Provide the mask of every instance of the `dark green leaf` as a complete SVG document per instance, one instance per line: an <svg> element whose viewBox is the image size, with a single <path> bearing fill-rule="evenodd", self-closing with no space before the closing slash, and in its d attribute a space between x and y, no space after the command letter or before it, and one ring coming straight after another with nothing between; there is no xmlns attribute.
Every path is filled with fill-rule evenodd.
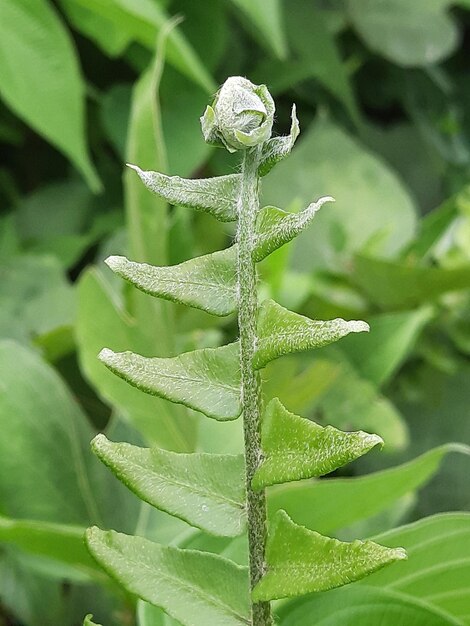
<svg viewBox="0 0 470 626"><path fill-rule="evenodd" d="M118 31L123 39L125 33L128 39L139 43L154 52L157 37L168 24L168 16L158 3L148 0L74 0L76 4L91 14L90 21L97 16L100 21L108 22L113 31ZM168 36L168 47L166 56L171 64L210 93L215 92L216 86L213 80L190 45L177 29L173 29ZM96 39L98 34L94 25L92 34L88 27L88 33ZM102 34L98 35L100 42L110 37Z"/></svg>
<svg viewBox="0 0 470 626"><path fill-rule="evenodd" d="M84 176L92 189L96 191L102 186L91 162L86 141L85 126L85 88L72 41L53 8L47 0L37 0L32 3L27 0L3 0L2 5L2 18L0 22L0 72L2 77L0 91L7 104L27 123L71 159Z"/></svg>
<svg viewBox="0 0 470 626"><path fill-rule="evenodd" d="M191 306L206 311L215 315L224 316L237 310L237 289L236 259L237 249L235 245L225 250L195 258L175 266L158 267L130 261L124 257L116 256L109 257L106 261L107 265L116 273L146 293Z"/></svg>
<svg viewBox="0 0 470 626"><path fill-rule="evenodd" d="M158 172L144 171L134 165L128 164L130 168L135 170L147 188L157 195L165 199L171 204L182 206L210 213L221 221L234 221L237 217L236 207L241 175L236 174L204 179L184 179L178 176L167 176Z"/></svg>
<svg viewBox="0 0 470 626"><path fill-rule="evenodd" d="M250 20L255 28L261 34L261 41L267 43L269 47L279 58L284 59L287 55L287 43L285 39L284 24L282 17L282 4L281 0L232 0L232 2L242 10Z"/></svg>
<svg viewBox="0 0 470 626"><path fill-rule="evenodd" d="M289 413L276 397L267 406L263 416L261 440L263 459L252 480L253 489L261 489L270 485L325 475L366 453L376 445L384 443L380 437L362 432L345 433L330 426L322 427L314 422Z"/></svg>
<svg viewBox="0 0 470 626"><path fill-rule="evenodd" d="M246 523L244 505L245 501L244 460L242 456L215 455L209 454L179 454L156 448L142 448L125 443L115 443L108 441L104 435L99 435L92 441L92 449L120 480L141 498L157 508L176 516L209 533L222 536L236 536L243 532Z"/></svg>
<svg viewBox="0 0 470 626"><path fill-rule="evenodd" d="M248 603L248 580L247 569L219 556L209 553L163 546L139 537L131 537L111 531L104 532L95 527L87 531L87 545L93 556L104 569L130 592L151 603L162 608L171 616L178 620L185 626L207 626L212 623L221 626L246 626L250 623Z"/></svg>
<svg viewBox="0 0 470 626"><path fill-rule="evenodd" d="M173 358L147 358L130 352L116 353L108 349L103 349L99 356L100 360L113 372L134 386L150 394L159 396L202 412L208 416L220 420L236 419L241 412L240 397L240 384L238 360L239 349L237 342L220 348L208 348L185 353Z"/></svg>
<svg viewBox="0 0 470 626"><path fill-rule="evenodd" d="M401 548L390 549L371 541L355 541L351 543L341 542L335 539L323 536L316 532L295 524L284 511L280 510L273 520L266 547L266 572L253 590L252 596L255 601L265 601L301 595L312 592L324 591L356 581L394 561L406 559L406 552Z"/></svg>
<svg viewBox="0 0 470 626"><path fill-rule="evenodd" d="M254 361L254 365L258 369L264 367L267 363L280 356L294 352L316 348L329 344L352 332L361 332L370 330L366 322L360 321L346 321L342 319L338 319L327 321L318 321L310 319L288 310L271 300L267 300L262 303L259 311L258 324L258 337Z"/></svg>

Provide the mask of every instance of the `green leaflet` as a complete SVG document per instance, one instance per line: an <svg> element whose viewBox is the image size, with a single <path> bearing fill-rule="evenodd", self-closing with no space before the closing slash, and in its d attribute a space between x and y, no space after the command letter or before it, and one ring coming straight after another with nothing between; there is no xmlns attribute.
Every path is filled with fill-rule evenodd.
<svg viewBox="0 0 470 626"><path fill-rule="evenodd" d="M383 440L378 435L370 434L361 431L349 433L343 432L331 426L322 427L314 422L288 412L278 399L274 398L267 406L263 418L261 439L263 459L252 480L253 489L258 490L271 485L324 475L346 464L364 454L377 444L383 444Z"/></svg>
<svg viewBox="0 0 470 626"><path fill-rule="evenodd" d="M273 206L267 206L262 209L259 215L257 223L257 234L254 245L253 256L254 260L258 262L262 260L271 253L293 239L309 225L316 213L322 206L326 202L335 201L332 197L326 196L311 204L304 210L299 213L290 213Z"/></svg>
<svg viewBox="0 0 470 626"><path fill-rule="evenodd" d="M297 138L300 133L300 129L299 122L296 115L296 107L293 103L291 115L291 126L289 135L269 139L263 146L261 158L261 162L257 173L261 176L268 174L275 165L289 155Z"/></svg>
<svg viewBox="0 0 470 626"><path fill-rule="evenodd" d="M239 346L237 342L218 348L209 348L187 352L172 358L149 358L130 352L116 353L106 348L100 352L99 358L110 370L134 386L152 395L156 395L199 411L210 417L220 420L235 420L241 412L240 397L240 377L238 363Z"/></svg>
<svg viewBox="0 0 470 626"><path fill-rule="evenodd" d="M237 201L240 182L240 175L236 174L203 179L185 179L178 176L168 176L157 172L141 170L138 166L127 164L130 168L135 170L147 188L167 201L171 204L208 212L221 221L226 222L237 220Z"/></svg>
<svg viewBox="0 0 470 626"><path fill-rule="evenodd" d="M83 624L83 626L102 626L92 621L93 616L92 614L88 614L85 618Z"/></svg>
<svg viewBox="0 0 470 626"><path fill-rule="evenodd" d="M219 626L246 626L250 623L248 601L249 595L247 569L217 555L205 552L163 546L139 537L132 537L112 531L105 532L93 527L87 531L86 539L89 550L97 561L107 572L130 592L159 607L185 626L206 626L213 624Z"/></svg>
<svg viewBox="0 0 470 626"><path fill-rule="evenodd" d="M346 321L340 318L327 321L318 321L310 319L288 310L271 300L265 300L260 307L258 321L258 340L254 360L254 366L257 370L263 367L269 362L283 355L298 351L321 347L337 340L352 332L369 331L368 323L361 321Z"/></svg>
<svg viewBox="0 0 470 626"><path fill-rule="evenodd" d="M236 245L225 250L198 257L175 266L166 267L157 267L144 263L133 262L121 256L111 256L106 261L107 265L117 274L138 288L146 293L191 306L219 316L224 316L234 312L237 308Z"/></svg>
<svg viewBox="0 0 470 626"><path fill-rule="evenodd" d="M157 508L182 519L206 532L220 536L236 536L242 533L246 524L245 501L244 462L243 456L206 454L180 454L157 448L143 448L124 443L115 443L108 440L104 435L100 434L92 441L92 449L102 462L106 464L121 481L142 499Z"/></svg>
<svg viewBox="0 0 470 626"><path fill-rule="evenodd" d="M405 551L401 548L390 549L370 541L341 542L332 538L325 537L316 532L295 524L284 511L280 510L276 515L271 532L268 536L266 551L266 560L267 572L253 590L252 595L254 601L271 600L301 595L312 592L325 591L358 580L390 563L407 558Z"/></svg>

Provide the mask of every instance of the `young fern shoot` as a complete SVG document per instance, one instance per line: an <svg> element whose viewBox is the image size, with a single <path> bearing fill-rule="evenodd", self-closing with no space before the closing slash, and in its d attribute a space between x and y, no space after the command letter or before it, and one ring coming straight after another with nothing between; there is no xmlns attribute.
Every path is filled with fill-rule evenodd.
<svg viewBox="0 0 470 626"><path fill-rule="evenodd" d="M332 198L323 198L296 215L274 207L259 207L259 180L290 152L300 131L294 106L289 136L271 137L275 106L268 89L236 76L227 80L201 119L205 141L242 154L241 173L202 180L188 180L145 171L132 165L146 186L169 202L207 212L222 221L238 221L236 243L226 250L200 257L172 267L154 267L116 256L106 262L116 273L146 293L223 316L238 311L239 341L226 346L192 351L172 358L149 358L128 352L117 353L104 348L99 357L110 370L141 390L184 405L220 421L243 418L245 453L239 456L200 453L182 454L156 448L142 448L124 443L113 443L100 434L91 444L96 454L131 490L148 503L204 531L217 536L236 537L247 531L249 547L249 568L212 553L160 545L141 538L93 528L87 532L87 548L104 569L132 593L157 606L186 626L269 626L272 622L270 601L338 587L361 578L387 564L407 557L401 548L390 549L369 541L341 542L296 524L282 509L268 518L266 502L271 485L325 475L383 443L379 436L361 432L346 433L329 426L323 427L289 412L276 397L262 409L260 369L282 355L327 345L350 333L368 331L366 322L342 320L314 321L292 312L269 300L258 303L256 263L300 233L310 223L319 207Z"/></svg>

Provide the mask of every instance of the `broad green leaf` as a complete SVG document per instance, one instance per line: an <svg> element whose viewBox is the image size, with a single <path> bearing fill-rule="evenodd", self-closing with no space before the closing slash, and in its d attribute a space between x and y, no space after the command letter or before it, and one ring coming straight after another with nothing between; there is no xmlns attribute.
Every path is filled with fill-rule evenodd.
<svg viewBox="0 0 470 626"><path fill-rule="evenodd" d="M178 176L167 176L158 172L144 171L137 166L128 164L130 168L135 170L147 188L171 204L182 206L210 213L221 221L233 221L237 219L237 204L238 190L240 183L240 175L236 174L204 179L185 179Z"/></svg>
<svg viewBox="0 0 470 626"><path fill-rule="evenodd" d="M0 378L2 382L0 393L0 489L1 513L14 521L28 520L26 524L37 520L39 524L69 524L83 526L96 522L116 525L126 530L134 527L137 511L127 491L115 481L94 457L89 448L89 442L95 433L76 401L54 369L40 359L39 355L11 341L2 341L0 345ZM22 533L26 529L19 526L15 532ZM58 554L51 542L50 547L53 554ZM44 554L48 546L44 543Z"/></svg>
<svg viewBox="0 0 470 626"><path fill-rule="evenodd" d="M98 13L93 13L88 9L75 0L58 0L61 7L76 30L95 42L105 53L108 57L117 57L122 55L132 40L132 36L130 32L121 28L115 23Z"/></svg>
<svg viewBox="0 0 470 626"><path fill-rule="evenodd" d="M92 621L93 615L89 614L85 617L83 624L83 626L102 626Z"/></svg>
<svg viewBox="0 0 470 626"><path fill-rule="evenodd" d="M0 293L0 337L11 338L27 345L33 338L73 324L75 315L75 291L69 283L63 269L57 260L48 256L22 255L3 261L1 268Z"/></svg>
<svg viewBox="0 0 470 626"><path fill-rule="evenodd" d="M114 373L142 391L164 398L202 412L208 416L222 421L236 419L241 412L240 395L240 379L238 359L239 349L237 342L218 348L207 348L184 353L174 358L147 358L130 352L116 353L108 349L103 349L99 356L100 360Z"/></svg>
<svg viewBox="0 0 470 626"><path fill-rule="evenodd" d="M366 581L367 585L393 591L410 600L420 601L437 611L441 611L453 617L458 624L467 624L470 611L470 554L468 548L470 544L470 514L461 512L435 515L379 535L375 540L382 541L393 546L403 545L409 554L409 561L399 566L395 565L388 571L376 574Z"/></svg>
<svg viewBox="0 0 470 626"><path fill-rule="evenodd" d="M470 288L470 267L466 266L449 269L434 267L413 266L398 262L384 260L361 255L357 255L354 261L352 279L355 284L362 289L373 303L385 309L413 309L427 302L434 301L446 292Z"/></svg>
<svg viewBox="0 0 470 626"><path fill-rule="evenodd" d="M379 386L385 384L408 357L424 327L432 317L432 311L429 307L416 310L396 313L383 314L369 319L371 331L366 337L361 337L362 343L353 335L346 338L341 344L340 349L348 358L362 376Z"/></svg>
<svg viewBox="0 0 470 626"><path fill-rule="evenodd" d="M428 66L443 60L453 52L459 41L457 28L447 12L451 2L447 0L414 0L410 3L406 0L384 0L378 3L373 0L348 0L349 15L356 30L370 48L392 62L405 67Z"/></svg>
<svg viewBox="0 0 470 626"><path fill-rule="evenodd" d="M219 556L209 553L163 546L138 537L131 537L111 531L104 532L95 527L87 530L87 544L91 553L101 566L130 592L144 600L162 608L171 616L178 620L185 626L207 626L212 623L221 626L245 626L249 625L248 588L248 576L247 569Z"/></svg>
<svg viewBox="0 0 470 626"><path fill-rule="evenodd" d="M355 478L334 478L326 480L303 482L272 487L269 493L268 503L270 515L274 515L279 508L285 509L296 522L315 529L323 533L331 533L384 510L399 498L416 490L425 485L438 470L443 459L451 452L458 452L466 455L470 454L470 447L459 444L448 444L433 449L402 465Z"/></svg>
<svg viewBox="0 0 470 626"><path fill-rule="evenodd" d="M194 448L195 426L193 418L179 408L157 398L148 396L133 388L104 368L97 358L98 353L105 344L117 351L129 349L142 352L146 350L155 353L160 349L160 354L165 351L168 331L164 318L154 315L151 326L144 326L140 311L135 312L139 317L131 316L115 298L99 273L92 269L83 273L78 283L78 316L76 329L80 360L83 371L101 396L119 410L123 416L151 441L163 447L177 451L190 451ZM137 293L144 298L153 301L143 294Z"/></svg>
<svg viewBox="0 0 470 626"><path fill-rule="evenodd" d="M323 427L310 420L295 415L286 410L278 399L274 398L267 406L263 416L261 438L262 460L252 480L252 487L257 490L275 484L322 476L329 473L366 453L376 445L384 443L379 436L362 432L345 433L330 426Z"/></svg>
<svg viewBox="0 0 470 626"><path fill-rule="evenodd" d="M242 456L199 454L181 454L170 452L157 448L142 448L125 443L114 443L106 439L105 435L99 435L92 441L92 448L95 453L127 487L148 503L209 533L222 536L236 536L243 532L245 525L245 501L244 460Z"/></svg>
<svg viewBox="0 0 470 626"><path fill-rule="evenodd" d="M102 20L109 22L112 29L120 32L123 37L125 32L130 40L135 41L154 52L157 36L168 23L168 16L158 3L151 0L75 0L75 3L91 14L90 20L96 15ZM213 93L217 89L215 84L192 47L177 29L169 33L166 57L172 65L202 87L209 93Z"/></svg>
<svg viewBox="0 0 470 626"><path fill-rule="evenodd" d="M316 213L322 206L326 202L335 201L330 197L324 197L311 204L305 209L299 213L290 213L276 207L270 206L264 207L259 214L257 222L257 233L254 246L253 255L255 261L260 261L277 249L293 239L307 227L313 219Z"/></svg>
<svg viewBox="0 0 470 626"><path fill-rule="evenodd" d="M346 266L353 253L360 250L373 237L381 240L376 242L377 255L392 257L410 241L413 236L416 222L415 210L411 198L395 174L376 156L324 116L318 116L304 134L302 140L289 158L279 163L262 185L262 203L288 207L295 201L295 205L300 207L309 203L312 198L334 194L336 202L315 217L315 230L308 230L301 234L295 243L293 263L303 271L328 268L338 274L338 268ZM367 220L363 218L367 210Z"/></svg>
<svg viewBox="0 0 470 626"><path fill-rule="evenodd" d="M270 172L275 165L289 155L300 132L299 122L296 115L296 107L293 103L291 115L291 126L289 135L285 136L271 138L263 144L260 163L258 171L259 175L263 176Z"/></svg>
<svg viewBox="0 0 470 626"><path fill-rule="evenodd" d="M349 587L309 596L305 598L293 600L282 606L279 612L280 624L284 626L296 626L309 624L312 614L321 626L389 626L462 626L462 623L424 603L406 598L392 590L367 587L367 578L364 585Z"/></svg>
<svg viewBox="0 0 470 626"><path fill-rule="evenodd" d="M282 17L282 4L280 0L231 0L244 13L261 36L261 41L267 43L270 49L275 53L278 58L283 59L287 58L287 44L284 31L284 23Z"/></svg>
<svg viewBox="0 0 470 626"><path fill-rule="evenodd" d="M310 320L310 319L288 310L271 300L266 300L261 305L258 318L258 336L254 361L255 368L259 369L263 367L269 362L280 356L294 352L321 347L338 340L351 332L361 332L369 330L369 326L364 321L347 321L340 319L325 321Z"/></svg>
<svg viewBox="0 0 470 626"><path fill-rule="evenodd" d="M45 0L3 0L0 24L0 72L1 76L0 93L10 108L37 132L65 154L83 174L93 191L100 190L101 183L91 162L86 141L85 124L85 88L72 41L51 4Z"/></svg>
<svg viewBox="0 0 470 626"><path fill-rule="evenodd" d="M191 306L219 316L225 316L237 310L237 294L236 245L226 250L198 257L175 266L156 267L146 264L133 262L121 256L111 256L106 261L107 265L116 273L146 293Z"/></svg>
<svg viewBox="0 0 470 626"><path fill-rule="evenodd" d="M401 548L391 549L370 541L341 542L335 539L323 536L316 532L295 524L284 511L280 510L274 519L268 537L266 548L266 572L254 588L252 593L253 601L265 601L301 595L312 592L324 591L356 581L394 561L406 559L406 552Z"/></svg>
<svg viewBox="0 0 470 626"><path fill-rule="evenodd" d="M0 516L0 541L17 547L31 554L46 557L71 567L68 576L72 578L76 576L79 580L99 577L100 573L86 549L83 541L85 528L69 525L38 521L14 519Z"/></svg>

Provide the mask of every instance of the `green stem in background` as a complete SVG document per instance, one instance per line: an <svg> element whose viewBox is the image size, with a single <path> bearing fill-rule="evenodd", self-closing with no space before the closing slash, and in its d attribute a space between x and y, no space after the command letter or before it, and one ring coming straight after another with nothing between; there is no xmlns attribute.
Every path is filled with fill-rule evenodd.
<svg viewBox="0 0 470 626"><path fill-rule="evenodd" d="M238 227L238 272L241 385L246 467L246 479L250 575L251 589L257 584L264 572L264 559L266 539L266 499L264 490L253 492L251 485L251 481L261 459L261 396L260 377L253 364L256 340L257 298L257 282L256 267L252 253L254 244L256 216L259 207L258 192L259 179L257 174L260 150L258 146L244 151L241 186L238 207L239 220ZM269 602L260 602L253 605L253 626L267 626L272 623Z"/></svg>

